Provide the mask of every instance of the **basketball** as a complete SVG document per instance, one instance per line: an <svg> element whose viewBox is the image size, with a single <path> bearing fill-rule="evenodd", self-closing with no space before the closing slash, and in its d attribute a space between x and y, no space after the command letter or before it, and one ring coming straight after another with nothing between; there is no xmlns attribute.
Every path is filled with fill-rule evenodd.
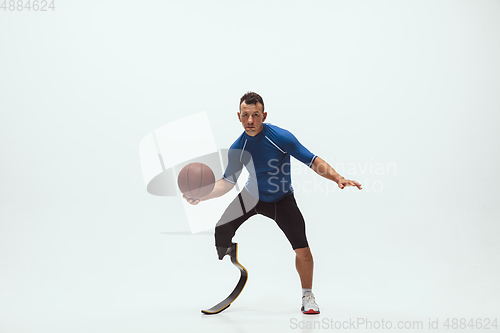
<svg viewBox="0 0 500 333"><path fill-rule="evenodd" d="M197 163L191 163L183 167L181 171L179 172L177 181L179 189L186 197L194 199L200 199L211 193L215 185L215 177L213 171L206 164L195 162Z"/></svg>

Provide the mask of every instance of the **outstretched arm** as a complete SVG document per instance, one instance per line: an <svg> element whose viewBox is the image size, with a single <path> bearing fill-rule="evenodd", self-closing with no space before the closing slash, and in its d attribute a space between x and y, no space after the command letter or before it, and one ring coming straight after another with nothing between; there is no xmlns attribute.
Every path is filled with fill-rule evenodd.
<svg viewBox="0 0 500 333"><path fill-rule="evenodd" d="M199 203L201 201L203 201L215 198L222 196L230 191L234 186L235 185L223 179L219 179L215 184L215 186L211 193L201 199L195 199L189 198L184 195L183 194L183 198L187 200L189 204L195 205Z"/></svg>
<svg viewBox="0 0 500 333"><path fill-rule="evenodd" d="M348 180L343 177L339 174L325 161L318 156L317 156L314 161L311 167L316 173L324 177L337 183L340 189L342 189L347 186L356 186L360 190L362 189L361 184L356 181L352 180Z"/></svg>

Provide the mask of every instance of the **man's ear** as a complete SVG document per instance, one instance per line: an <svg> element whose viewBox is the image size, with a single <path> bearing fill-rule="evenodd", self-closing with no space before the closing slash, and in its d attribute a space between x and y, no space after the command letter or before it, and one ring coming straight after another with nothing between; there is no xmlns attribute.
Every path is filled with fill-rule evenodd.
<svg viewBox="0 0 500 333"><path fill-rule="evenodd" d="M262 121L264 122L266 120L267 116L267 112L263 112L263 116Z"/></svg>
<svg viewBox="0 0 500 333"><path fill-rule="evenodd" d="M240 113L241 112L237 112L237 116L239 121L241 122Z"/></svg>

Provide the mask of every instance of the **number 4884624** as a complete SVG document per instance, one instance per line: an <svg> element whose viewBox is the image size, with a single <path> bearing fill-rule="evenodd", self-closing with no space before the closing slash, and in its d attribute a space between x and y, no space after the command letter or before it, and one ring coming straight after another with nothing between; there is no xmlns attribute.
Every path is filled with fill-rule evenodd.
<svg viewBox="0 0 500 333"><path fill-rule="evenodd" d="M55 7L54 0L49 3L47 0L4 0L0 6L0 10L2 9L5 11L32 11L30 10L37 11L46 11L50 10L54 11Z"/></svg>

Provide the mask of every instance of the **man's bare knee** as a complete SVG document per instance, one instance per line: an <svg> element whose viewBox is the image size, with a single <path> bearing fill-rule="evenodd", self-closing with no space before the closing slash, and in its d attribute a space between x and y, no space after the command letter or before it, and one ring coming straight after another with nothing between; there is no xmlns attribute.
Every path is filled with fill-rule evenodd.
<svg viewBox="0 0 500 333"><path fill-rule="evenodd" d="M301 248L295 249L295 251L296 255L299 260L308 261L313 261L312 253L311 252L309 247L304 247L306 248Z"/></svg>

